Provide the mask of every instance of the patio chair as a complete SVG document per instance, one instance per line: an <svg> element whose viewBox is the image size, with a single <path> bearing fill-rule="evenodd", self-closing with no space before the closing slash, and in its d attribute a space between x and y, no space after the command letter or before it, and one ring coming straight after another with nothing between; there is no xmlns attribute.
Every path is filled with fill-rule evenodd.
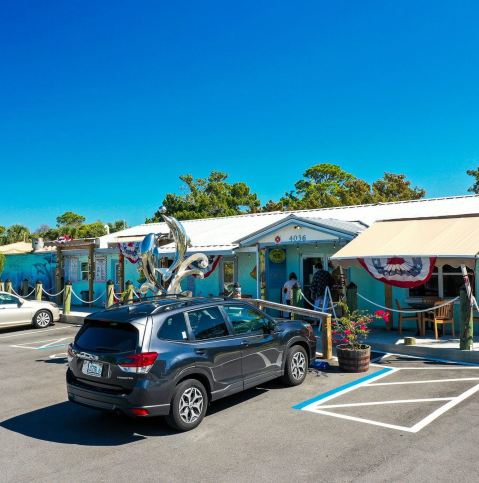
<svg viewBox="0 0 479 483"><path fill-rule="evenodd" d="M419 327L420 319L417 313L411 312L411 315L405 315L399 311L398 316L398 330L399 334L402 334L402 322L410 321L414 320L416 321L417 329L419 332ZM398 310L403 310L398 299L396 299L396 303Z"/></svg>
<svg viewBox="0 0 479 483"><path fill-rule="evenodd" d="M425 313L425 321L432 323L434 327L434 331L435 339L439 339L438 334L438 325L442 325L443 329L442 335L445 335L445 326L450 323L451 327L451 332L453 337L455 336L454 321L453 312L454 308L453 303L449 303L431 312ZM444 304L445 301L435 301L435 306Z"/></svg>

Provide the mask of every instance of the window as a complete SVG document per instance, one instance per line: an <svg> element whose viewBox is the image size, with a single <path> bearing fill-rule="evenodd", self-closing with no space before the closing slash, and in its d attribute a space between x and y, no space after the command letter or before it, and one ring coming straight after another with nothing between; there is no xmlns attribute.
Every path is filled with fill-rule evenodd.
<svg viewBox="0 0 479 483"><path fill-rule="evenodd" d="M262 332L269 328L271 324L270 320L265 317L260 313L249 307L240 305L226 305L224 308L233 327L235 334L241 334L261 331Z"/></svg>
<svg viewBox="0 0 479 483"><path fill-rule="evenodd" d="M88 280L89 278L89 263L87 262L82 262L80 266L81 274L81 280Z"/></svg>
<svg viewBox="0 0 479 483"><path fill-rule="evenodd" d="M204 309L188 312L188 316L192 330L196 339L201 340L227 336L228 332L226 324L220 311L217 307L212 307Z"/></svg>
<svg viewBox="0 0 479 483"><path fill-rule="evenodd" d="M170 340L181 341L188 339L186 323L185 318L183 313L179 313L168 317L164 320L158 333L158 338L166 340Z"/></svg>
<svg viewBox="0 0 479 483"><path fill-rule="evenodd" d="M114 352L126 352L135 350L138 342L138 331L133 325L126 323L119 323L115 322L107 323L96 322L92 321L80 329L75 342L79 349L87 351Z"/></svg>
<svg viewBox="0 0 479 483"><path fill-rule="evenodd" d="M19 301L20 300L12 295L4 293L0 293L0 305L13 305L11 304L17 305Z"/></svg>
<svg viewBox="0 0 479 483"><path fill-rule="evenodd" d="M235 262L232 260L222 262L222 270L221 274L222 286L222 293L227 294L231 294L233 291L233 287L235 280Z"/></svg>
<svg viewBox="0 0 479 483"><path fill-rule="evenodd" d="M430 296L442 298L450 298L458 296L461 286L464 284L461 269L460 267L453 267L449 265L445 265L441 267L435 267L433 274L427 283L409 290L409 295L413 297L419 297ZM467 270L473 292L475 285L475 280L474 271L468 268Z"/></svg>
<svg viewBox="0 0 479 483"><path fill-rule="evenodd" d="M107 269L107 258L105 257L95 257L95 281L98 282L106 282L107 274L106 275Z"/></svg>

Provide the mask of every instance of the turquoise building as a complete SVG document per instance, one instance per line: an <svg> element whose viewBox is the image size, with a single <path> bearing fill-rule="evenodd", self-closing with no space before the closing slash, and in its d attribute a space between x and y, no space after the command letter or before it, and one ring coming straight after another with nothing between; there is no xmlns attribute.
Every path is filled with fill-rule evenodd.
<svg viewBox="0 0 479 483"><path fill-rule="evenodd" d="M335 281L334 298L352 281L357 285L359 294L380 305L395 304L396 299L402 304L425 297L450 298L457 296L462 280L459 264L452 259L438 265L426 285L412 289L393 287L388 295L384 285L356 263L332 263L331 258L381 220L419 220L446 217L454 219L479 215L479 196L461 196L369 205L285 212L260 213L235 216L183 221L184 227L192 242L187 254L202 252L209 256L210 264L203 279L190 277L183 282L182 290L189 290L198 296L217 296L230 292L235 281L240 284L243 296L281 302L281 287L291 272L295 273L306 297L310 297L309 288L315 263L319 261L332 272ZM92 240L78 240L58 246L55 252L47 254L25 253L21 255L7 255L7 264L1 278L11 278L17 284L25 277L35 279L38 273L28 268L42 263L49 274L45 279L51 289L61 289L65 281L71 281L75 295L73 303L94 300L93 305L100 307L105 303L106 281L113 280L117 296L124 290L126 281L131 281L137 292L144 280L138 261L138 246L144 236L150 233L169 233L166 223L154 223L136 226ZM175 243L169 242L160 248L166 268L175 255ZM475 290L477 283L475 276L477 256L468 262L470 276ZM360 297L360 308L372 310L376 308ZM411 233L412 244L415 237L419 247L424 237L416 237Z"/></svg>

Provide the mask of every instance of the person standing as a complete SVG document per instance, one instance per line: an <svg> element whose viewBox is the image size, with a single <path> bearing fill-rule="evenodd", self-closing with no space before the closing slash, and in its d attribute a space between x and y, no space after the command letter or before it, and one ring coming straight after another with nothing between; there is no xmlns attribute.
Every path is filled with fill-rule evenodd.
<svg viewBox="0 0 479 483"><path fill-rule="evenodd" d="M287 305L291 305L293 287L297 286L297 277L295 273L291 272L289 276L289 280L285 282L283 286L282 293L282 300L283 304ZM291 318L291 313L286 313L286 317ZM283 315L285 314L284 312Z"/></svg>
<svg viewBox="0 0 479 483"><path fill-rule="evenodd" d="M315 265L316 271L313 276L311 284L311 294L314 305L314 310L322 310L324 304L325 296L325 292L327 287L331 288L332 284L332 278L330 274L327 270L324 270L321 262L317 262Z"/></svg>

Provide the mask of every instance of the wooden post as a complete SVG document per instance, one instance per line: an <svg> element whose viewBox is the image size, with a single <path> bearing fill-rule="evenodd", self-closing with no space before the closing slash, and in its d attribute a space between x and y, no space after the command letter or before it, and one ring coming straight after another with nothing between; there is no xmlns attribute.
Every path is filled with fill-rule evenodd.
<svg viewBox="0 0 479 483"><path fill-rule="evenodd" d="M95 271L95 267L94 252L95 246L93 243L89 245L88 250L88 258L89 274L88 278L89 284L89 300L93 300L94 298L94 287Z"/></svg>
<svg viewBox="0 0 479 483"><path fill-rule="evenodd" d="M106 284L106 308L110 307L115 304L114 303L114 283L112 280L108 280Z"/></svg>
<svg viewBox="0 0 479 483"><path fill-rule="evenodd" d="M260 299L266 300L267 293L266 282L266 249L262 248L259 252L259 266L257 272L258 279L260 284Z"/></svg>
<svg viewBox="0 0 479 483"><path fill-rule="evenodd" d="M392 286L388 284L385 284L385 306L389 308L393 308L393 297ZM393 327L393 312L388 312L389 314L388 322L386 322L386 328L389 332Z"/></svg>
<svg viewBox="0 0 479 483"><path fill-rule="evenodd" d="M134 295L133 291L133 285L131 281L129 279L126 283L126 290L125 299L126 303L130 304L133 303L133 299Z"/></svg>
<svg viewBox="0 0 479 483"><path fill-rule="evenodd" d="M42 299L42 289L43 289L42 285L42 281L38 280L37 281L35 285L35 299L39 301L43 300Z"/></svg>
<svg viewBox="0 0 479 483"><path fill-rule="evenodd" d="M358 308L357 293L357 285L352 282L347 286L346 293L346 300L348 308L350 312L354 312Z"/></svg>
<svg viewBox="0 0 479 483"><path fill-rule="evenodd" d="M71 310L72 285L70 281L67 281L64 287L65 289L63 293L63 313L65 314L69 314Z"/></svg>
<svg viewBox="0 0 479 483"><path fill-rule="evenodd" d="M297 284L292 288L291 299L291 305L296 307L300 307L302 306L302 302L301 291L298 285ZM297 317L296 316L292 311L291 315L291 319L293 320Z"/></svg>
<svg viewBox="0 0 479 483"><path fill-rule="evenodd" d="M332 317L329 313L327 316L323 318L322 329L322 359L332 359L333 355L332 350Z"/></svg>
<svg viewBox="0 0 479 483"><path fill-rule="evenodd" d="M12 284L11 280L7 279L5 285L5 290L6 292L11 294L12 292Z"/></svg>
<svg viewBox="0 0 479 483"><path fill-rule="evenodd" d="M0 279L0 292L4 292L5 290L5 285L4 281Z"/></svg>
<svg viewBox="0 0 479 483"><path fill-rule="evenodd" d="M29 285L28 279L24 279L22 282L22 292L21 290L22 296L26 297L28 295L28 291Z"/></svg>
<svg viewBox="0 0 479 483"><path fill-rule="evenodd" d="M460 291L460 350L473 350L473 312L466 286L463 286Z"/></svg>

